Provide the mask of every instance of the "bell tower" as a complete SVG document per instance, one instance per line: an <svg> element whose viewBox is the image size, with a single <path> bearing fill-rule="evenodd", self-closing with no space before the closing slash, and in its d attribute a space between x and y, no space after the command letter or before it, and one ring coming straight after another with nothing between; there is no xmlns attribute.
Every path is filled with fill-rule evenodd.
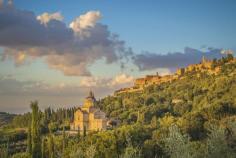
<svg viewBox="0 0 236 158"><path fill-rule="evenodd" d="M203 56L201 61L203 65L206 61L206 60L205 56Z"/></svg>
<svg viewBox="0 0 236 158"><path fill-rule="evenodd" d="M91 91L90 90L88 97L85 98L84 103L82 107L82 109L88 112L90 111L90 108L94 107L94 106L96 102L96 98L95 100L94 93Z"/></svg>
<svg viewBox="0 0 236 158"><path fill-rule="evenodd" d="M87 97L94 98L94 94L90 89L89 96Z"/></svg>

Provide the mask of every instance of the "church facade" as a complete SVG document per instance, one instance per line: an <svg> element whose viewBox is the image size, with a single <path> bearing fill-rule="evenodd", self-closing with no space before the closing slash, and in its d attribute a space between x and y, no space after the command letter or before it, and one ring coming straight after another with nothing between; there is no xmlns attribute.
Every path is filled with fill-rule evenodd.
<svg viewBox="0 0 236 158"><path fill-rule="evenodd" d="M96 100L93 93L91 92L90 91L88 98L87 96L82 107L76 110L76 111L74 114L74 119L72 123L70 124L70 128L71 130L82 131L84 130L89 131L95 131L106 130L108 121L104 112L103 112L99 109L95 107L96 101Z"/></svg>

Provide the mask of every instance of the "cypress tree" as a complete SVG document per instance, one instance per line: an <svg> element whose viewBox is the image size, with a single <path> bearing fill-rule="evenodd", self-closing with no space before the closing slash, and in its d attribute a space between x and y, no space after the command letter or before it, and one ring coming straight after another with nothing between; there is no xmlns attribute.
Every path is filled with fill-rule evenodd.
<svg viewBox="0 0 236 158"><path fill-rule="evenodd" d="M41 148L40 131L39 127L40 125L40 119L39 112L38 103L36 100L35 102L31 102L32 116L31 127L31 131L32 147L32 158L41 158Z"/></svg>
<svg viewBox="0 0 236 158"><path fill-rule="evenodd" d="M137 121L137 123L141 123L140 124L144 123L144 118L145 120L144 115L142 112L141 114L139 110L138 112Z"/></svg>
<svg viewBox="0 0 236 158"><path fill-rule="evenodd" d="M63 128L63 139L62 150L63 156L65 152L66 142L65 128L65 127L64 125Z"/></svg>
<svg viewBox="0 0 236 158"><path fill-rule="evenodd" d="M5 144L4 144L2 149L0 146L0 157L3 158L8 158L8 147L7 146L9 145Z"/></svg>
<svg viewBox="0 0 236 158"><path fill-rule="evenodd" d="M84 126L83 132L83 136L85 139L86 135L86 126Z"/></svg>
<svg viewBox="0 0 236 158"><path fill-rule="evenodd" d="M80 130L78 128L77 135L77 142L81 141L80 140Z"/></svg>
<svg viewBox="0 0 236 158"><path fill-rule="evenodd" d="M27 139L27 154L28 152L31 156L32 152L32 145L31 132L31 128L30 124L28 128Z"/></svg>
<svg viewBox="0 0 236 158"><path fill-rule="evenodd" d="M9 156L9 138L8 138L6 150L6 158L10 157Z"/></svg>
<svg viewBox="0 0 236 158"><path fill-rule="evenodd" d="M41 153L41 157L44 158L45 158L45 138L43 138L42 141Z"/></svg>
<svg viewBox="0 0 236 158"><path fill-rule="evenodd" d="M49 151L49 158L54 158L55 157L54 150L54 143L52 134L50 132L49 140L48 144L49 142L48 146L49 145L48 147Z"/></svg>

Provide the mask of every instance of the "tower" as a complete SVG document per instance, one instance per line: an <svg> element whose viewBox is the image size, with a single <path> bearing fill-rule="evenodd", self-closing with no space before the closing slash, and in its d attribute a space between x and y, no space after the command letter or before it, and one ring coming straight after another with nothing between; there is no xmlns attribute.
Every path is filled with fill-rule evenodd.
<svg viewBox="0 0 236 158"><path fill-rule="evenodd" d="M89 97L90 98L94 98L94 93L90 90L88 98Z"/></svg>
<svg viewBox="0 0 236 158"><path fill-rule="evenodd" d="M208 62L207 58L204 56L202 56L202 60L201 63L204 64Z"/></svg>
<svg viewBox="0 0 236 158"><path fill-rule="evenodd" d="M83 104L82 109L88 112L89 112L91 108L93 108L96 103L96 98L95 100L94 93L91 91L90 90L88 97L86 97L84 101L84 106Z"/></svg>

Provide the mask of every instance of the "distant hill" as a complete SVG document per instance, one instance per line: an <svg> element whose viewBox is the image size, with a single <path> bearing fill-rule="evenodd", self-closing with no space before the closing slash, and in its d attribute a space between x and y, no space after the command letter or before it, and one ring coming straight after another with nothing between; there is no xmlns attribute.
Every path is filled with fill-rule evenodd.
<svg viewBox="0 0 236 158"><path fill-rule="evenodd" d="M12 121L12 120L16 115L15 114L11 114L4 112L0 112L0 128L4 126L5 125L6 125Z"/></svg>

